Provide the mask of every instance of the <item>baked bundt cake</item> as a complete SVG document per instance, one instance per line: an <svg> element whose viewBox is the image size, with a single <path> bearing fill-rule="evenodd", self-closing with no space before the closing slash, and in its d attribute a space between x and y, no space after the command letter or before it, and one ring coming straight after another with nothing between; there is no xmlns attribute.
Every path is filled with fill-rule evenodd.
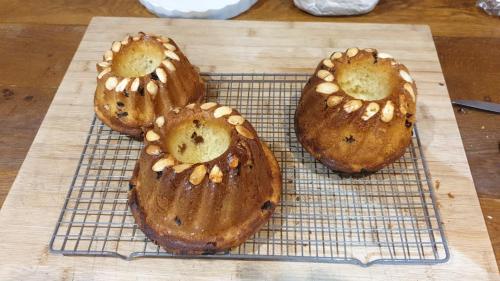
<svg viewBox="0 0 500 281"><path fill-rule="evenodd" d="M150 35L140 32L137 36L126 36L122 41L116 41L112 43L111 49L105 52L103 61L97 64L98 75L94 103L95 112L100 120L114 130L135 137L140 137L142 133L141 127L152 125L156 113L161 114L177 106L183 106L189 103L201 101L204 97L204 84L198 72L179 49L175 42L168 37Z"/></svg>
<svg viewBox="0 0 500 281"><path fill-rule="evenodd" d="M253 234L268 220L279 201L281 190L281 176L279 167L272 153L266 145L260 141L252 125L247 121L234 109L210 102L202 104L190 104L182 108L175 108L155 120L154 127L145 133L145 146L141 153L132 178L130 182L129 205L136 222L147 237L168 251L183 254L213 253L227 250L242 243Z"/></svg>
<svg viewBox="0 0 500 281"><path fill-rule="evenodd" d="M295 127L298 140L311 155L332 170L347 174L362 174L376 171L401 157L411 142L412 128L415 121L416 103L416 86L406 67L398 63L388 54L380 53L373 49L363 49L351 48L344 52L334 52L330 57L320 62L314 74L309 80L303 90L295 115Z"/></svg>

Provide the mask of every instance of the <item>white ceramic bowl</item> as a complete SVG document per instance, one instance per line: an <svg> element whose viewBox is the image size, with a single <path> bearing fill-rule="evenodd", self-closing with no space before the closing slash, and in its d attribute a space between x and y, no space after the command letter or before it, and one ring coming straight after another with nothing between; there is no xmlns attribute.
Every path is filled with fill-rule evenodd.
<svg viewBox="0 0 500 281"><path fill-rule="evenodd" d="M255 4L258 0L139 0L148 10L159 17L182 18L211 19L226 19L234 17L242 13L247 10Z"/></svg>

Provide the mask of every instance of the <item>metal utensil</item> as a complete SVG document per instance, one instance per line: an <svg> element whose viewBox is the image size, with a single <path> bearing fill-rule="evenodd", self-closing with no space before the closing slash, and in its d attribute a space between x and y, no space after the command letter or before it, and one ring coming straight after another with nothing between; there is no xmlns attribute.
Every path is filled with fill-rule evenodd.
<svg viewBox="0 0 500 281"><path fill-rule="evenodd" d="M474 108L487 111L496 113L500 113L500 104L496 103L480 101L472 100L454 100L453 99L452 104L459 105L467 107Z"/></svg>

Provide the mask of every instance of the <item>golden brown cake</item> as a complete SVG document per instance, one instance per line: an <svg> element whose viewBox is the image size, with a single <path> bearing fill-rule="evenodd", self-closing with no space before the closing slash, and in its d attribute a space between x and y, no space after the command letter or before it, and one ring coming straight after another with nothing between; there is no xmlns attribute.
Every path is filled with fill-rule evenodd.
<svg viewBox="0 0 500 281"><path fill-rule="evenodd" d="M168 37L149 35L141 32L134 36L127 36L121 41L113 42L111 49L105 52L103 61L97 64L98 75L94 103L95 112L100 120L114 130L136 137L140 137L142 133L141 127L152 125L156 113L160 114L178 106L183 106L189 103L202 101L205 94L204 84L199 74L180 50L174 41Z"/></svg>
<svg viewBox="0 0 500 281"><path fill-rule="evenodd" d="M182 108L175 108L155 120L154 125L145 135L145 146L140 156L130 183L129 204L136 222L147 237L170 252L185 254L213 253L226 250L242 243L258 230L269 218L279 201L281 190L281 176L278 164L269 148L260 140L251 124L247 121L234 109L210 102L202 104L190 104Z"/></svg>
<svg viewBox="0 0 500 281"><path fill-rule="evenodd" d="M314 74L309 80L303 90L295 115L295 127L298 140L310 154L332 170L352 174L376 171L400 158L411 142L412 128L415 121L416 103L416 86L406 67L398 63L388 54L380 53L373 49L363 49L351 48L344 52L336 52L319 63Z"/></svg>

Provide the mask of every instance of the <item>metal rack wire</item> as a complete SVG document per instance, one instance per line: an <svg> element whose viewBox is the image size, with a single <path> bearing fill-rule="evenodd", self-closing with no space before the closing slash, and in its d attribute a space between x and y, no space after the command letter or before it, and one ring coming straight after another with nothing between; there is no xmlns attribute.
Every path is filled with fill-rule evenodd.
<svg viewBox="0 0 500 281"><path fill-rule="evenodd" d="M376 263L393 264L433 264L448 261L449 253L433 192L432 186L415 128L412 144L402 158L379 172L363 178L342 178L331 172L305 152L296 140L293 125L293 115L302 88L309 75L295 74L203 74L207 80L208 99L237 108L255 127L261 137L269 144L280 164L283 178L282 200L271 220L261 230L239 247L225 253L196 257L202 258L303 261L335 263L350 263L366 266ZM115 256L127 259L139 257L156 257L187 258L168 253L148 240L137 227L127 207L128 181L143 144L112 131L95 118L91 125L78 167L69 190L50 244L52 252L73 255Z"/></svg>

